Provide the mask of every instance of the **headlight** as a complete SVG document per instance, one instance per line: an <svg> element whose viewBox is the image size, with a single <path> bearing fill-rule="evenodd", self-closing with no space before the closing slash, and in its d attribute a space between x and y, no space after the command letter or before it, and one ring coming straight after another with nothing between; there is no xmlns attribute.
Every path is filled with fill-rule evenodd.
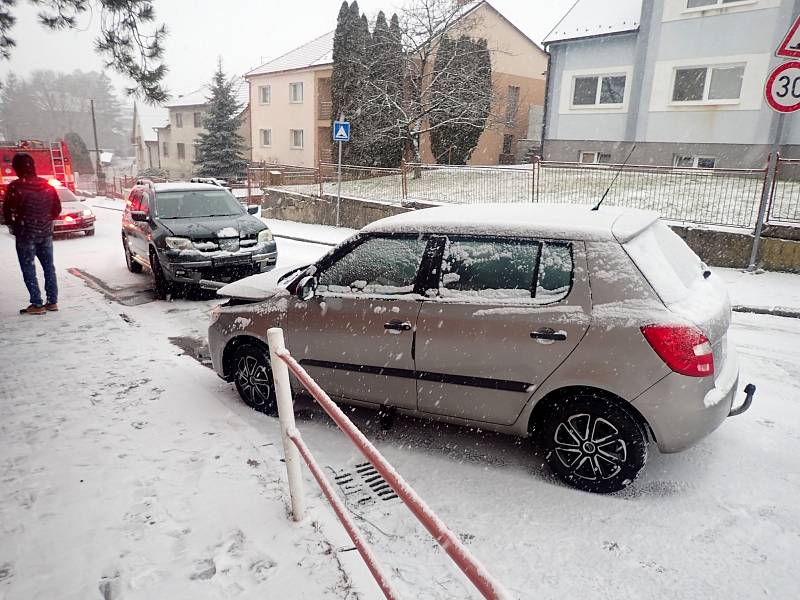
<svg viewBox="0 0 800 600"><path fill-rule="evenodd" d="M88 217L93 215L92 211L89 209L84 209L82 213L83 218L84 217Z"/></svg>
<svg viewBox="0 0 800 600"><path fill-rule="evenodd" d="M188 249L192 249L192 243L190 239L181 237L166 237L165 242L168 248L173 249L181 250Z"/></svg>
<svg viewBox="0 0 800 600"><path fill-rule="evenodd" d="M273 234L268 228L258 233L258 243L265 243L273 241Z"/></svg>

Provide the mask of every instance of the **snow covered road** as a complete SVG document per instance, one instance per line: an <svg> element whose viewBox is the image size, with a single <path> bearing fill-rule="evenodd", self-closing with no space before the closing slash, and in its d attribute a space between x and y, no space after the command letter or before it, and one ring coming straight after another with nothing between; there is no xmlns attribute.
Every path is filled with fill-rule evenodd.
<svg viewBox="0 0 800 600"><path fill-rule="evenodd" d="M192 351L201 348L208 312L217 300L150 301L146 277L126 272L119 241L119 213L98 208L98 236L57 240L55 248L61 286L61 312L40 317L17 317L27 300L13 251L13 239L0 228L0 314L0 402L5 414L0 429L0 599L63 598L380 598L308 474L306 492L312 500L312 518L298 525L289 521L277 421L245 409L230 386L186 355L170 338ZM626 492L612 497L584 494L555 484L527 441L401 417L390 431L381 431L372 411L351 410L353 420L492 572L519 598L795 598L793 567L800 557L800 358L800 320L736 313L731 334L741 353L742 381L759 385L754 407L684 454L659 456L654 448L643 476ZM354 509L405 598L475 598L470 586L400 504L393 502ZM298 425L310 447L331 471L350 470L363 460L311 400L298 399ZM328 248L279 238L280 262L310 261ZM103 283L106 296L65 270L78 268ZM304 238L301 225L291 232Z"/></svg>

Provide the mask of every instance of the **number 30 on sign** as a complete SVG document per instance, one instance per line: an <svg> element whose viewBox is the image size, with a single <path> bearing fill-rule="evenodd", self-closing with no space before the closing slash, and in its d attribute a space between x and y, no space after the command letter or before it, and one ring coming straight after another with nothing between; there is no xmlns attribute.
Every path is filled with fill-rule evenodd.
<svg viewBox="0 0 800 600"><path fill-rule="evenodd" d="M770 107L779 112L787 113L796 111L800 109L800 61L792 61L780 65L772 71L767 81L765 89L765 96Z"/></svg>

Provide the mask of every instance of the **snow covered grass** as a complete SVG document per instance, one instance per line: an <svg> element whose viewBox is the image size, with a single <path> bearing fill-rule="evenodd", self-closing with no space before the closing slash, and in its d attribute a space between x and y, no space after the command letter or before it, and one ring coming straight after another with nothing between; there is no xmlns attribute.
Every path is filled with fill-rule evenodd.
<svg viewBox="0 0 800 600"><path fill-rule="evenodd" d="M208 312L218 300L155 302L126 307L106 299L65 271L78 266L117 288L141 287L148 277L127 273L119 244L119 213L98 208L97 236L56 240L55 251L61 286L61 312L40 317L19 317L15 311L28 301L14 259L0 263L0 403L4 409L0 435L0 598L107 598L131 600L158 598L343 598L370 600L381 597L306 471L304 476L312 517L298 525L290 522L277 420L246 409L232 388L169 342L169 337L204 337ZM740 349L741 384L752 381L759 387L752 410L728 421L699 445L678 455L659 455L653 446L644 475L622 494L598 497L555 484L529 441L399 416L391 430L382 432L374 410L347 408L348 415L478 558L517 598L711 598L796 597L796 583L792 568L800 551L800 479L796 465L800 447L800 368L795 350L800 342L800 320L736 313L730 336ZM398 502L361 507L344 497L404 598L476 598L474 592L438 547ZM330 474L353 468L364 459L311 400L297 398L297 424L305 440ZM800 305L798 275L748 275L714 269L732 285L734 304L746 296L761 304ZM321 255L328 248L279 238L279 261ZM312 239L315 227L275 222L273 229ZM0 253L13 258L13 239L0 227Z"/></svg>
<svg viewBox="0 0 800 600"><path fill-rule="evenodd" d="M615 175L614 169L542 167L534 173L530 165L517 169L447 167L425 168L407 175L407 198L403 197L400 174L342 181L342 194L349 197L400 203L405 199L411 200L468 204L490 202L597 203ZM626 171L621 174L606 199L605 204L656 210L665 218L678 221L746 227L754 227L763 185L763 174L713 174L677 169L654 172ZM786 221L800 222L800 182L781 181L771 213ZM318 185L294 185L280 189L315 195L320 193ZM336 195L336 182L323 184L323 193Z"/></svg>

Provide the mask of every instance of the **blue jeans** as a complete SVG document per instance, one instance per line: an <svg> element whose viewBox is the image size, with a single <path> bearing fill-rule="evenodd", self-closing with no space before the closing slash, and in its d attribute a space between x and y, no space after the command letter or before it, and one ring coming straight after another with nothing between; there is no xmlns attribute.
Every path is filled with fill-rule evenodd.
<svg viewBox="0 0 800 600"><path fill-rule="evenodd" d="M53 255L53 240L51 236L39 238L16 238L16 249L24 281L30 296L30 304L40 307L43 303L36 273L35 258L38 258L43 270L45 279L45 288L48 304L58 303L58 290Z"/></svg>

